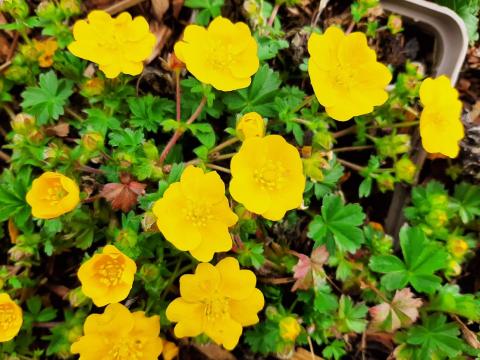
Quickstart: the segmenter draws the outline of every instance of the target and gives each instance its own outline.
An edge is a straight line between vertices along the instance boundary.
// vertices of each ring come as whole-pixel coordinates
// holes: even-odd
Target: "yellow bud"
[[[236,129],[237,135],[242,141],[248,138],[253,137],[263,137],[265,134],[265,124],[263,119],[261,115],[255,112],[251,112],[242,116],[236,125]]]
[[[25,135],[29,133],[31,129],[35,126],[35,118],[32,116],[28,114],[24,113],[18,113],[11,122],[12,129],[17,133],[23,134]]]
[[[300,333],[301,329],[301,328],[296,318],[292,317],[293,316],[289,316],[282,319],[279,324],[280,331],[280,335],[284,340],[294,342]]]
[[[89,300],[81,290],[81,286],[76,288],[69,291],[67,296],[71,306],[74,307],[78,307],[83,305]]]
[[[462,258],[465,254],[468,251],[469,247],[467,243],[463,238],[459,237],[452,237],[447,240],[447,248],[450,253],[451,254],[456,258]]]
[[[412,183],[414,179],[416,172],[416,165],[408,158],[402,158],[395,163],[395,173],[398,179],[402,181],[404,181],[408,183]]]
[[[83,83],[81,86],[81,94],[86,97],[97,96],[103,93],[105,86],[105,82],[103,79],[99,78],[91,78]]]
[[[446,271],[446,275],[453,276],[458,276],[460,275],[462,270],[460,264],[454,260],[450,260],[448,264],[448,267]]]
[[[103,147],[103,142],[104,140],[102,135],[96,132],[91,132],[84,134],[82,137],[82,143],[86,150],[93,151],[100,149],[99,148]]]

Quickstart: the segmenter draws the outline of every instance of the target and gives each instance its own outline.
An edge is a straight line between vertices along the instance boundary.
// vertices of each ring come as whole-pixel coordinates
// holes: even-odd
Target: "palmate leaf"
[[[23,167],[16,175],[10,170],[4,170],[0,178],[0,222],[6,221],[11,217],[15,223],[22,231],[25,224],[29,219],[31,214],[30,206],[26,202],[25,197],[32,180],[31,177],[31,167]]]
[[[136,97],[128,98],[128,104],[132,114],[130,121],[130,124],[135,128],[140,128],[145,130],[154,132],[157,131],[162,122],[169,117],[174,115],[175,107],[175,103],[168,99],[154,97],[150,94],[143,97],[134,98]]]
[[[279,74],[270,69],[265,63],[258,71],[253,78],[252,83],[250,87],[226,94],[223,99],[225,104],[230,111],[248,113],[246,112],[254,111],[266,117],[271,117],[276,115],[274,100],[278,93],[281,82]]]
[[[439,311],[462,316],[473,321],[480,321],[480,300],[472,294],[461,294],[458,285],[444,285],[431,299],[427,310],[432,311]]]
[[[414,228],[403,227],[400,233],[400,243],[404,261],[393,255],[372,256],[369,265],[373,271],[385,274],[381,280],[382,285],[388,290],[392,290],[404,288],[407,284],[411,284],[416,291],[428,293],[433,293],[440,286],[441,278],[433,274],[439,270],[446,267],[448,255],[445,251],[435,244],[428,241],[420,228],[412,227]]]
[[[453,210],[457,211],[463,223],[467,223],[473,220],[476,216],[480,216],[480,187],[471,184],[465,183],[461,183],[456,186],[451,206]]]
[[[70,95],[73,93],[73,82],[65,79],[58,79],[54,71],[50,71],[47,73],[39,75],[39,87],[27,87],[25,91],[23,91],[21,95],[24,100],[21,104],[25,111],[36,117],[39,125],[45,124],[52,120],[57,120],[60,116],[64,114],[64,108]]]
[[[340,197],[336,195],[326,195],[323,199],[321,214],[314,217],[309,226],[308,236],[315,241],[315,246],[325,244],[329,253],[334,254],[336,250],[345,251],[352,253],[356,251],[364,241],[363,233],[359,227],[363,222],[365,217],[361,207],[357,204],[349,204],[345,205]]]
[[[459,354],[464,344],[458,337],[460,331],[455,323],[447,323],[445,315],[436,314],[432,316],[425,317],[422,325],[418,325],[413,327],[408,331],[406,340],[408,344],[419,346],[413,352],[414,359],[422,360],[427,359],[442,359],[446,357],[453,358]]]

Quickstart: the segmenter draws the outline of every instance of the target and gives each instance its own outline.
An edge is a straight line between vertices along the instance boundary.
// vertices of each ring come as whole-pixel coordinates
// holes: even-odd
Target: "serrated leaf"
[[[327,245],[327,250],[333,254],[336,250],[345,251],[352,253],[356,251],[364,241],[363,233],[359,227],[363,222],[365,217],[361,207],[357,204],[349,204],[345,205],[340,197],[336,195],[326,195],[323,199],[321,211],[321,215],[316,215],[309,225],[308,236],[314,240],[316,246],[323,244]]]
[[[274,101],[281,83],[281,81],[278,73],[270,69],[266,63],[258,70],[253,79],[250,87],[226,94],[223,99],[225,104],[230,111],[246,113],[252,111],[258,112],[260,114],[265,117],[272,117],[276,115],[275,106]]]
[[[480,187],[478,186],[466,183],[460,183],[455,188],[454,195],[452,201],[451,208],[458,213],[461,219],[464,224],[471,222],[476,216],[480,216]]]
[[[392,332],[400,328],[409,326],[416,321],[419,315],[418,309],[422,306],[422,300],[414,297],[414,295],[409,288],[405,288],[396,292],[393,300],[389,303],[385,302],[368,309],[372,318],[370,325],[372,329],[377,330]]]
[[[149,94],[143,97],[129,98],[128,103],[132,115],[130,122],[133,128],[139,128],[144,129],[147,131],[156,132],[164,120],[166,120],[169,116],[173,116],[175,109],[175,103],[171,100],[155,97]]]
[[[441,278],[433,274],[438,270],[445,268],[447,261],[448,255],[444,250],[433,243],[428,242],[423,231],[419,228],[413,228],[403,227],[400,233],[400,243],[404,261],[393,255],[389,255],[373,256],[370,260],[369,266],[373,271],[385,274],[381,280],[382,285],[388,290],[400,289],[404,287],[409,283],[419,292],[432,293],[440,286]]]
[[[462,316],[473,321],[480,321],[480,300],[471,294],[461,294],[458,285],[445,285],[432,298],[427,309],[431,311],[439,311]]]
[[[446,316],[438,314],[424,318],[423,324],[412,327],[408,332],[406,340],[408,344],[420,346],[418,359],[430,359],[450,357],[451,358],[457,356],[461,351],[463,341],[458,338],[460,331],[455,323],[446,323]]]
[[[48,124],[52,119],[57,120],[60,116],[64,114],[64,108],[70,95],[73,93],[73,82],[65,79],[58,79],[54,71],[50,71],[44,74],[39,74],[39,87],[27,87],[25,91],[23,91],[21,95],[24,100],[21,104],[25,111],[36,117],[39,125]]]
[[[342,295],[340,299],[337,317],[337,327],[340,332],[349,332],[351,331],[359,333],[363,332],[366,326],[367,321],[366,321],[365,317],[368,311],[368,307],[364,304],[358,304],[354,305],[353,301],[349,297]]]

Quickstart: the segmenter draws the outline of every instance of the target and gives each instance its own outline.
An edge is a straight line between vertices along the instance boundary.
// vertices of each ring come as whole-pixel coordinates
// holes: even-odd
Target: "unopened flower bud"
[[[300,333],[301,332],[301,328],[297,320],[297,319],[292,316],[288,316],[283,318],[282,318],[279,324],[280,335],[283,339],[287,341],[294,342]]]

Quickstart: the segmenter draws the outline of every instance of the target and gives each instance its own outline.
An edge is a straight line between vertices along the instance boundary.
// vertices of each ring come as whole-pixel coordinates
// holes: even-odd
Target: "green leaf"
[[[285,49],[289,47],[289,42],[284,39],[275,39],[269,36],[260,36],[262,37],[257,37],[257,41],[259,49],[258,51],[259,61],[263,61],[275,58],[280,50]]]
[[[23,167],[16,175],[9,169],[4,170],[0,177],[0,222],[2,222],[12,218],[17,226],[23,228],[28,220],[31,213],[30,207],[26,202],[26,195],[32,180],[30,167]]]
[[[258,269],[264,264],[265,260],[263,243],[257,243],[253,241],[244,241],[242,247],[238,249],[238,259],[241,265],[247,267],[252,266]]]
[[[480,187],[463,182],[455,187],[454,195],[452,201],[451,208],[458,213],[461,219],[464,224],[471,222],[476,216],[480,216]]]
[[[368,311],[368,307],[364,304],[360,304],[354,305],[353,301],[349,297],[342,295],[340,299],[339,304],[337,326],[339,331],[343,333],[349,332],[354,331],[352,332],[360,333],[364,331],[367,323],[367,321],[365,318]]]
[[[184,6],[195,9],[204,9],[197,14],[196,22],[200,25],[207,25],[210,19],[219,16],[221,13],[221,9],[224,4],[224,0],[185,0]]]
[[[334,341],[323,349],[322,354],[322,355],[328,359],[333,359],[337,360],[341,359],[343,355],[347,354],[345,347],[345,342],[340,340],[334,340]]]
[[[250,87],[233,92],[228,93],[224,96],[223,100],[228,109],[232,112],[236,113],[240,112],[245,113],[252,111],[255,111],[265,117],[272,117],[276,115],[274,100],[281,83],[281,81],[278,73],[270,69],[266,63],[259,70],[254,77]]]
[[[444,285],[431,300],[427,309],[431,311],[439,311],[459,315],[476,322],[480,321],[480,300],[471,294],[461,294],[458,285]]]
[[[407,334],[407,343],[419,347],[417,354],[419,354],[418,359],[430,359],[443,358],[447,357],[452,358],[459,354],[463,345],[463,341],[458,338],[460,331],[455,323],[446,323],[446,316],[437,314],[423,318],[423,324],[412,327]]]
[[[149,94],[143,97],[131,98],[128,99],[128,104],[132,115],[130,122],[133,128],[140,128],[147,131],[156,132],[163,121],[169,117],[174,115],[175,107],[175,103],[171,100],[155,97]]]
[[[477,0],[435,0],[438,4],[449,7],[457,13],[464,21],[466,25],[471,45],[479,38],[478,29],[479,22],[480,2]]]
[[[332,255],[336,250],[345,251],[352,253],[356,251],[364,241],[363,233],[359,227],[363,222],[365,217],[361,207],[357,204],[349,204],[345,205],[340,197],[336,195],[326,195],[323,199],[321,214],[314,217],[309,226],[308,236],[315,241],[315,246],[326,244],[328,250]]]
[[[275,352],[277,348],[277,344],[280,338],[279,328],[277,323],[269,320],[264,321],[254,327],[250,330],[245,333],[245,341],[249,346],[253,352],[260,353],[264,355]]]
[[[92,108],[84,111],[87,115],[87,117],[83,123],[83,127],[89,130],[98,132],[104,136],[105,136],[108,130],[120,130],[121,128],[120,121],[114,117],[107,114],[101,110],[96,108]]]
[[[433,274],[438,270],[445,268],[447,263],[448,255],[444,250],[434,243],[429,242],[420,228],[413,228],[403,227],[400,233],[400,243],[404,261],[393,255],[372,256],[369,265],[373,271],[385,274],[381,280],[382,285],[388,290],[400,289],[404,287],[409,283],[419,292],[432,293],[440,286],[441,278]]]
[[[194,123],[190,125],[189,126],[190,131],[191,130],[194,135],[201,143],[209,148],[212,148],[215,144],[216,137],[215,134],[213,127],[208,123]]]
[[[132,130],[127,128],[121,131],[116,131],[110,134],[110,138],[109,142],[111,146],[120,148],[126,151],[134,151],[142,144],[144,140],[144,136],[142,131],[138,130]]]
[[[63,79],[59,80],[54,71],[49,71],[48,73],[40,74],[39,81],[39,87],[27,87],[25,91],[23,91],[21,95],[24,100],[21,104],[25,111],[36,117],[39,125],[47,124],[53,120],[59,119],[60,115],[64,115],[64,108],[70,95],[73,93],[73,82],[69,80]]]

